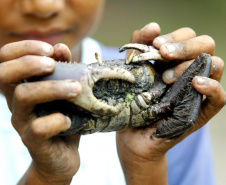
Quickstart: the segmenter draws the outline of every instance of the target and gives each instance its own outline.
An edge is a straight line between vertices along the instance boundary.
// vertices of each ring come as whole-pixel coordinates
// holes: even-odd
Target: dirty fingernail
[[[164,37],[160,36],[155,39],[155,40],[159,42],[161,44],[166,43],[166,39]]]
[[[171,53],[175,52],[176,48],[174,44],[166,44],[163,46],[165,46],[169,53]]]
[[[41,62],[43,63],[44,67],[49,68],[53,68],[54,64],[54,60],[48,57],[44,56],[43,58],[42,56]]]
[[[206,83],[206,79],[205,79],[202,77],[200,77],[196,76],[195,79],[196,79],[196,83],[199,85],[204,85]]]
[[[68,85],[70,86],[68,87],[69,93],[70,95],[74,96],[78,95],[81,89],[81,87],[79,83],[75,81],[71,81],[71,83],[70,81]]]
[[[164,75],[165,80],[168,80],[166,81],[171,82],[173,79],[175,75],[175,73],[173,69],[169,69],[165,71],[163,75]]]
[[[42,53],[43,55],[47,55],[51,52],[52,46],[50,44],[44,43],[43,42],[42,49]]]
[[[67,116],[65,116],[66,118],[67,123],[70,129],[70,127],[72,122],[70,118]]]

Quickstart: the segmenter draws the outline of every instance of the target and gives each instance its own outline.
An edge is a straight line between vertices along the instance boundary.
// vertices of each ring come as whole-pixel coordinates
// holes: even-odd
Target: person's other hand
[[[160,36],[160,28],[158,24],[154,23],[150,23],[142,29],[134,32],[131,39],[131,43],[139,43],[153,46],[160,50],[161,55],[166,59],[184,61],[175,67],[167,70],[163,74],[163,78],[164,82],[170,84],[175,82],[188,67],[195,58],[202,53],[209,53],[212,57],[212,65],[210,78],[202,77],[195,77],[192,82],[195,89],[201,94],[205,95],[201,107],[200,113],[196,124],[183,135],[174,141],[166,142],[166,139],[161,139],[150,137],[155,132],[155,128],[149,127],[143,129],[135,128],[129,128],[117,132],[117,147],[120,160],[125,173],[126,179],[129,184],[136,184],[136,180],[139,179],[139,182],[143,178],[153,180],[153,177],[149,175],[152,168],[156,177],[158,174],[158,170],[157,165],[162,164],[166,161],[166,152],[190,134],[203,126],[215,115],[221,110],[226,103],[226,94],[220,83],[224,67],[224,62],[219,57],[213,56],[215,47],[215,42],[210,36],[197,36],[193,30],[189,28],[182,28],[166,35]],[[162,184],[166,182],[158,182]]]
[[[64,45],[57,45],[53,47],[46,43],[39,41],[22,41],[4,45],[0,51],[0,88],[7,100],[8,106],[12,114],[12,124],[20,136],[23,142],[28,149],[33,160],[29,169],[20,182],[22,184],[27,182],[41,184],[49,183],[58,184],[70,184],[72,178],[79,168],[80,162],[78,148],[80,136],[78,135],[64,136],[56,136],[57,134],[70,128],[71,120],[62,114],[56,113],[42,117],[37,117],[34,111],[34,107],[38,104],[55,100],[64,99],[68,99],[76,97],[81,92],[81,86],[79,83],[72,80],[58,81],[51,81],[20,83],[24,80],[35,76],[46,75],[52,73],[55,67],[55,62],[53,58],[65,61],[70,60],[70,53],[68,48]]]

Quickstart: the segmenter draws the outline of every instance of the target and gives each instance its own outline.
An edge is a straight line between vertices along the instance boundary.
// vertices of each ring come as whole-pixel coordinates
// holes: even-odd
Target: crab
[[[192,86],[192,78],[197,75],[209,77],[211,65],[211,57],[207,54],[202,54],[197,58],[177,81],[172,85],[166,85],[162,80],[162,74],[158,68],[154,66],[160,61],[167,61],[160,54],[158,50],[150,46],[133,43],[122,46],[119,50],[121,52],[129,49],[140,50],[141,54],[132,53],[127,59],[118,59],[110,61],[102,61],[100,56],[96,54],[97,63],[87,65],[78,63],[70,63],[56,62],[56,67],[54,72],[48,76],[38,77],[32,81],[73,79],[81,83],[82,87],[82,92],[76,98],[65,100],[58,100],[37,105],[35,109],[37,116],[44,116],[56,112],[60,112],[70,117],[72,121],[71,128],[59,135],[78,134],[91,134],[97,132],[104,132],[115,131],[130,127],[143,127],[152,126],[156,127],[156,132],[152,135],[158,138],[163,138],[174,139],[185,133],[189,128],[195,124],[199,113],[202,97]],[[155,60],[154,64],[149,60]]]

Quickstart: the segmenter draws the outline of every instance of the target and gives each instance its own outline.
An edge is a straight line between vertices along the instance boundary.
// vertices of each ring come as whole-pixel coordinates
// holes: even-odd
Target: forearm
[[[68,185],[70,184],[72,179],[70,179],[67,181],[61,181],[60,179],[48,178],[43,177],[43,176],[36,171],[33,165],[34,164],[31,164],[27,171],[18,183],[18,185]]]

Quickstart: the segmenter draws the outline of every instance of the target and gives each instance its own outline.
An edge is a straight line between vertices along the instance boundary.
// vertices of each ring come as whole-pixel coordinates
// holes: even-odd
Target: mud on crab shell
[[[90,65],[71,63],[72,64],[56,62],[55,72],[50,75],[36,78],[35,80],[54,80],[73,79],[79,81],[82,86],[82,92],[78,97],[68,100],[59,100],[38,105],[35,109],[38,116],[44,116],[56,112],[61,112],[71,118],[72,122],[71,128],[60,135],[64,135],[77,133],[80,134],[89,134],[97,132],[103,132],[114,131],[130,127],[143,127],[151,125],[156,125],[155,137],[173,139],[178,137],[188,130],[196,121],[198,116],[202,97],[192,86],[192,80],[194,76],[209,76],[211,64],[211,57],[207,54],[201,54],[191,65],[180,78],[180,79],[171,86],[167,86],[161,79],[161,75],[148,60],[165,61],[156,49],[150,46],[138,44],[128,44],[119,49],[122,51],[129,49],[136,49],[144,53],[138,55],[132,54],[128,59],[122,60],[102,61],[98,54],[96,57],[98,62]]]

